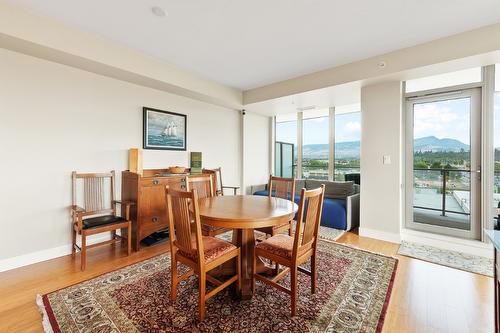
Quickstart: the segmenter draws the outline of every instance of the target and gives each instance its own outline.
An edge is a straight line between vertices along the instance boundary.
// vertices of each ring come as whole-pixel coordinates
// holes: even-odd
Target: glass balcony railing
[[[471,171],[464,169],[436,169],[414,168],[414,202],[413,207],[417,209],[430,210],[439,212],[443,217],[449,214],[470,215],[470,181]]]

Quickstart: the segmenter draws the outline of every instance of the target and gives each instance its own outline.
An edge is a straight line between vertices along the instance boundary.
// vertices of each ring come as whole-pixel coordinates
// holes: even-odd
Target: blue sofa
[[[359,200],[360,196],[359,191],[359,186],[353,183],[353,193],[344,197],[327,197],[327,191],[325,191],[325,196],[323,204],[322,216],[320,225],[337,229],[346,230],[350,230],[358,226],[359,226]],[[296,191],[294,200],[297,204],[300,199],[300,192],[303,187],[307,189],[316,188],[323,184],[326,186],[336,186],[337,182],[310,180],[296,180]],[[267,196],[268,194],[267,185],[258,185],[256,186],[252,186],[252,193],[255,195]]]

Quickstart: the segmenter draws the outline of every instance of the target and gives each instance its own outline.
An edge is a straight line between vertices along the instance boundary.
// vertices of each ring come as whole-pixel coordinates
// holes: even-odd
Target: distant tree
[[[452,169],[450,170],[457,169],[448,163],[443,167],[446,169]]]
[[[432,169],[441,169],[442,167],[441,162],[437,161],[436,161],[432,162],[432,163],[430,167]]]
[[[414,168],[421,169],[427,169],[429,165],[424,161],[416,161],[414,164]]]
[[[327,166],[328,161],[320,160],[310,160],[309,162],[309,166],[318,167]]]

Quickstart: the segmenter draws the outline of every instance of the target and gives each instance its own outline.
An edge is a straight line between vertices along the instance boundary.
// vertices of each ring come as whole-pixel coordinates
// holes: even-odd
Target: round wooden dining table
[[[199,212],[202,223],[217,227],[224,227],[229,229],[233,229],[233,243],[241,249],[241,264],[242,286],[240,293],[241,299],[250,299],[253,295],[252,289],[253,271],[253,262],[255,242],[254,229],[264,227],[278,226],[288,222],[293,219],[299,207],[294,202],[279,198],[269,198],[265,196],[241,195],[234,196],[219,196],[200,199],[199,204]],[[268,269],[262,261],[258,258],[257,263],[257,271],[260,272]]]

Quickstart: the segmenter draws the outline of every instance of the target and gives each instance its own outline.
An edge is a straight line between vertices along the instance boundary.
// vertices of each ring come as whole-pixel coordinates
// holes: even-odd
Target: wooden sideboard
[[[143,171],[143,175],[128,171],[122,171],[122,191],[121,196],[123,201],[131,201],[137,203],[130,209],[130,217],[132,221],[132,243],[135,250],[139,250],[141,240],[155,232],[164,229],[168,226],[165,195],[165,186],[168,185],[172,188],[185,190],[185,179],[186,175],[172,175],[168,174],[168,169],[148,169]]]

